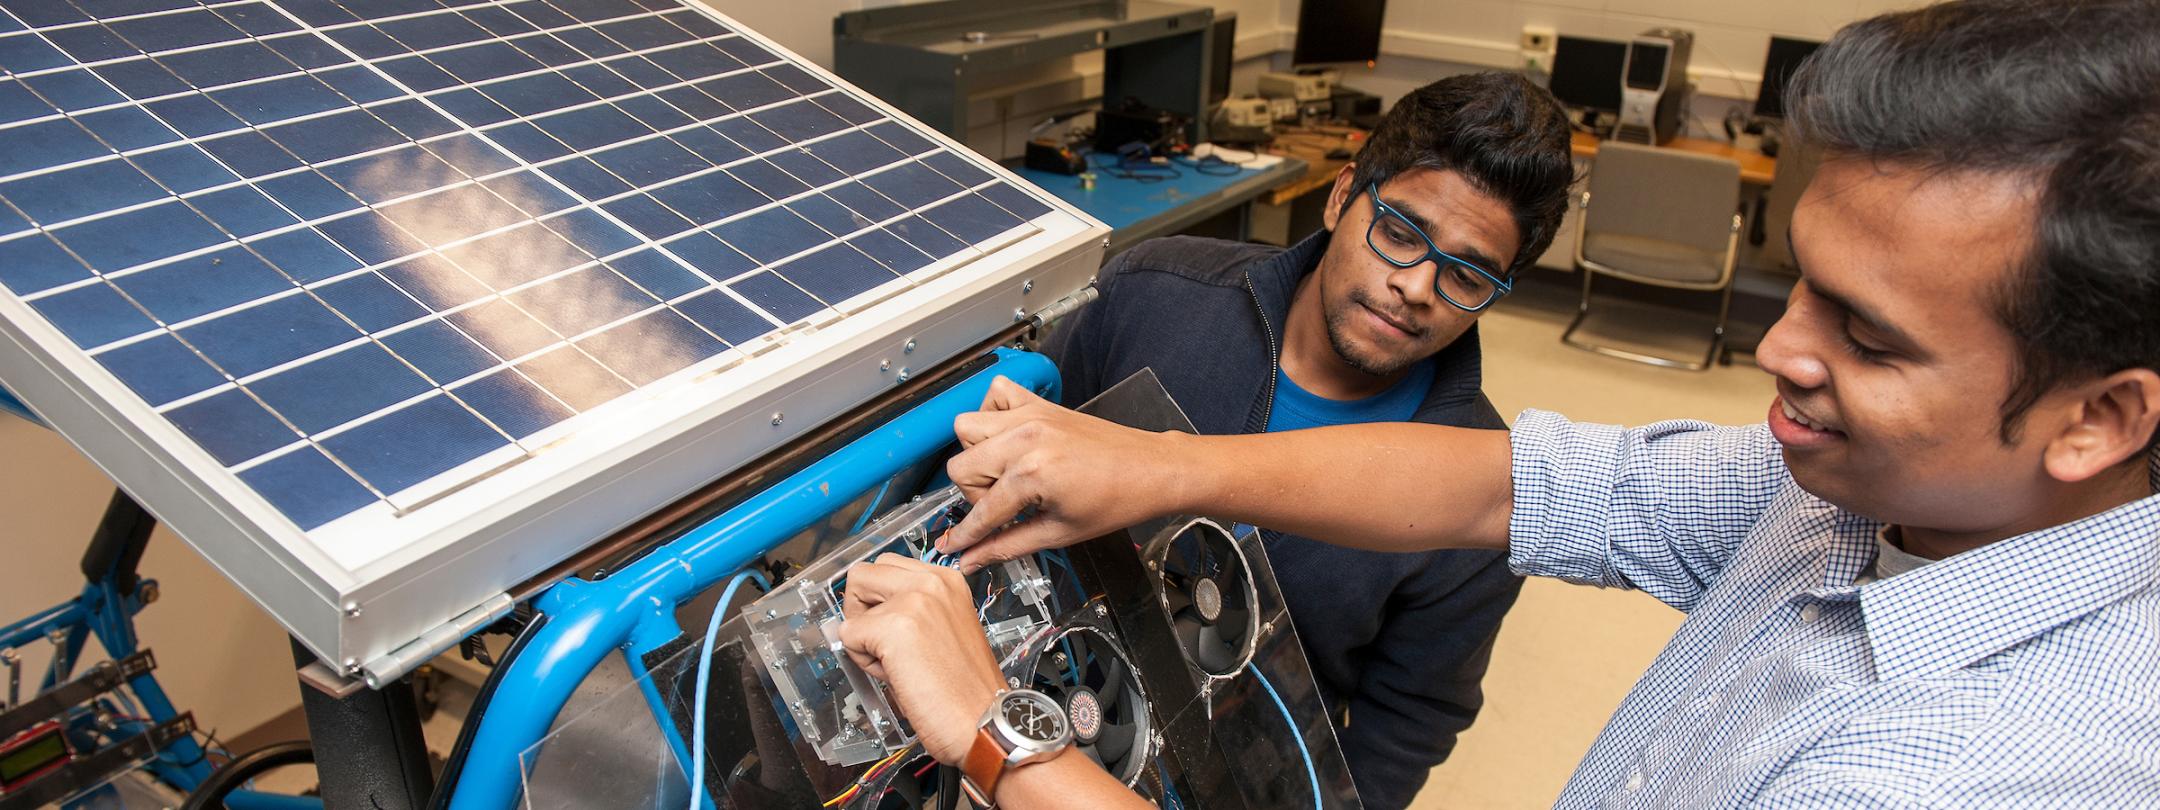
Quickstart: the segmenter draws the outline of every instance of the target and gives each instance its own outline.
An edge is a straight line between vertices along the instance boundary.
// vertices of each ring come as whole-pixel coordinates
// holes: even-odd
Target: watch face
[[[999,708],[1001,719],[1017,736],[1046,745],[1058,742],[1067,735],[1066,717],[1060,707],[1046,696],[1030,690],[1015,690],[1005,694]]]

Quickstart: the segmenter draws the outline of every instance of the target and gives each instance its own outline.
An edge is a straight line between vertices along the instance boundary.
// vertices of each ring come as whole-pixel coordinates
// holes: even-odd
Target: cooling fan
[[[1112,639],[1090,626],[1067,628],[1046,640],[1034,665],[1031,687],[1054,698],[1065,709],[1077,748],[1129,787],[1138,779],[1152,757],[1152,725],[1145,691],[1130,658]]]
[[[1212,677],[1234,676],[1251,660],[1258,635],[1257,590],[1246,558],[1228,530],[1212,520],[1194,518],[1172,528],[1151,545],[1147,565],[1159,578],[1161,599],[1182,648],[1191,664]]]

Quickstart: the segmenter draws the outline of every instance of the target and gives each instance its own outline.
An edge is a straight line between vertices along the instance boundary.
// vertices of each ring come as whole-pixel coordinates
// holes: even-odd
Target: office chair
[[[1731,160],[1663,148],[1608,141],[1600,146],[1590,170],[1575,245],[1575,263],[1583,278],[1578,313],[1562,335],[1563,343],[1606,355],[1659,366],[1702,371],[1724,356],[1724,336],[1730,306],[1735,256],[1742,220],[1737,212],[1740,186],[1738,165]],[[1658,356],[1576,337],[1591,310],[1593,278],[1601,274],[1636,283],[1683,290],[1718,292],[1720,299],[1710,345],[1701,362]]]

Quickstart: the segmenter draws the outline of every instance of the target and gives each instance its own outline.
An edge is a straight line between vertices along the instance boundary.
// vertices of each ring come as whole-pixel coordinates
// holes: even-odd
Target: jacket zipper
[[[1276,382],[1281,374],[1280,363],[1280,351],[1270,323],[1248,272],[1245,274],[1244,285],[1252,301],[1263,328],[1263,332],[1267,339],[1271,360],[1271,373],[1267,379],[1262,418],[1259,431],[1264,433],[1272,418],[1272,407],[1276,389]]]

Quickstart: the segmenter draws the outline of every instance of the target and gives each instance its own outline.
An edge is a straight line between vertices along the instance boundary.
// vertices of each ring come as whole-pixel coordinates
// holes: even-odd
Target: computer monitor
[[[1208,105],[1218,104],[1229,98],[1233,68],[1236,33],[1236,12],[1219,12],[1211,28],[1211,51],[1209,63],[1209,80]]]
[[[1556,37],[1554,55],[1552,59],[1549,88],[1557,99],[1567,106],[1614,113],[1620,109],[1622,97],[1622,71],[1626,60],[1628,46],[1626,42],[1563,35]]]
[[[1386,0],[1302,0],[1292,59],[1294,65],[1305,66],[1372,62],[1378,58]]]
[[[1804,60],[1813,53],[1822,43],[1810,40],[1772,36],[1762,72],[1761,84],[1754,108],[1754,116],[1768,118],[1784,118],[1784,91],[1793,74]]]

